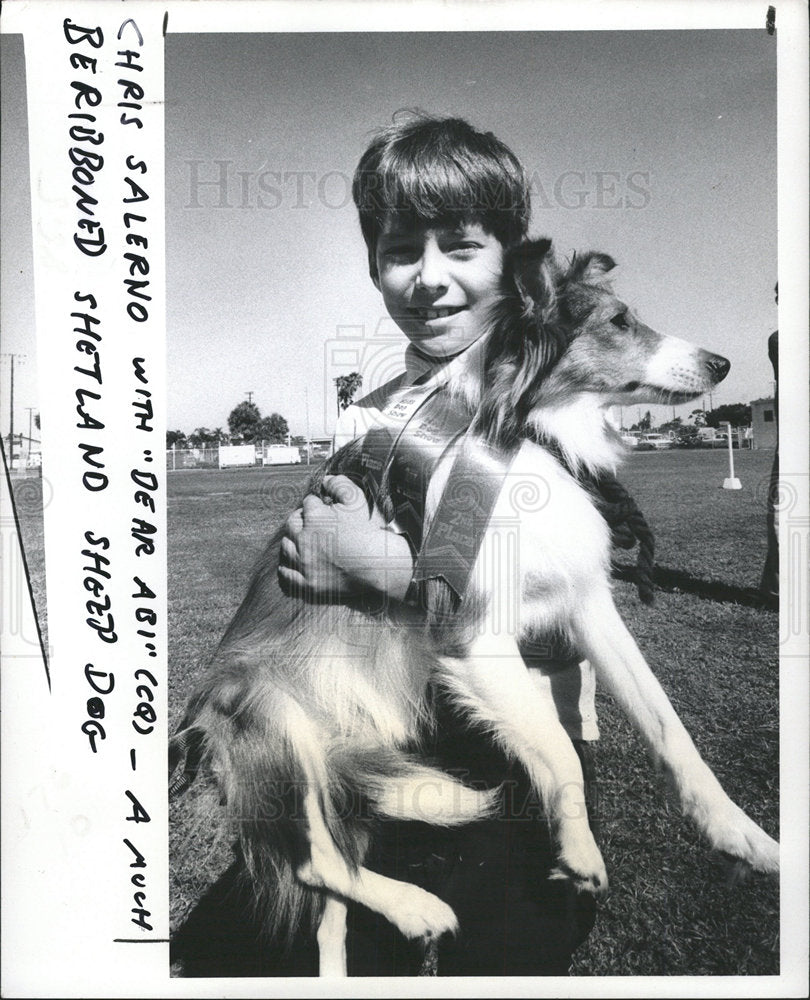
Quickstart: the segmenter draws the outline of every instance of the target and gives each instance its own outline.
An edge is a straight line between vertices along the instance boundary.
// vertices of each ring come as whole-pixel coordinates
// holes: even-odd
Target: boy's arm
[[[313,495],[306,496],[302,506],[288,518],[280,552],[279,578],[282,585],[312,599],[326,599],[333,602],[340,598],[359,594],[371,588],[399,601],[404,600],[413,572],[413,559],[410,546],[405,538],[389,529],[381,514],[375,509],[369,514],[363,492],[345,476],[329,476],[324,479],[324,489],[335,501],[329,505]]]

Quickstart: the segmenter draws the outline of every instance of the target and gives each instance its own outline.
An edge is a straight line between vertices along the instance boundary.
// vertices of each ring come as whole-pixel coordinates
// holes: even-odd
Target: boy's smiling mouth
[[[457,314],[467,308],[463,306],[431,307],[420,307],[408,309],[408,316],[424,321],[446,318]]]

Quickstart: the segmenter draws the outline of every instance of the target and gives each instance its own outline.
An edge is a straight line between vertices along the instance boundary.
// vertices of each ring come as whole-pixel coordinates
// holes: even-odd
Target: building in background
[[[753,448],[758,450],[763,449],[775,449],[777,445],[777,418],[776,403],[774,397],[765,397],[750,402],[753,438]]]

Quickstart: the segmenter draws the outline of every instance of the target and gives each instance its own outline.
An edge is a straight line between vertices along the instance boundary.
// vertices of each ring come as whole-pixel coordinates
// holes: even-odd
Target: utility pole
[[[29,414],[28,441],[27,450],[27,454],[29,457],[31,452],[32,436],[32,414],[35,407],[25,407]]]
[[[14,469],[14,387],[15,361],[24,359],[27,356],[12,353],[2,355],[5,357],[9,357],[11,362],[10,387],[10,420],[9,441],[10,445],[9,452],[9,468]]]
[[[9,453],[10,459],[10,468],[14,469],[14,379],[15,355],[11,354],[11,361],[10,399],[10,433],[9,431],[10,445]]]
[[[255,393],[253,392],[255,391],[248,391],[247,393],[246,391],[247,399],[248,403],[252,403],[252,398]]]
[[[311,461],[311,443],[310,434],[309,415],[308,392],[308,386],[305,385],[305,403],[306,425],[306,436],[307,458],[307,465],[309,465]]]

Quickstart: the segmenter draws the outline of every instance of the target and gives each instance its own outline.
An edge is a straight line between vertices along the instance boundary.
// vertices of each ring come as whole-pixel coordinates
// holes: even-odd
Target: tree
[[[630,430],[633,431],[647,432],[651,430],[652,424],[652,419],[651,412],[648,410],[642,418],[638,422],[631,425]]]
[[[228,426],[232,437],[237,438],[247,443],[254,441],[258,435],[258,427],[261,419],[261,415],[258,406],[251,402],[243,401],[232,410],[228,418]]]
[[[218,443],[217,438],[215,433],[206,427],[198,427],[192,434],[188,436],[187,441],[190,446],[195,448],[199,448],[213,445]]]
[[[286,443],[289,431],[286,419],[276,412],[271,415],[263,418],[259,422],[256,436],[258,440],[262,440],[269,443]]]
[[[700,409],[695,409],[690,414],[689,420],[693,420],[695,428],[706,426],[706,414],[704,410]]]
[[[338,413],[342,410],[346,410],[352,402],[357,391],[361,388],[363,380],[362,376],[357,372],[353,372],[349,374],[335,377],[333,381],[337,388]]]
[[[698,427],[691,424],[682,424],[676,431],[676,439],[679,445],[683,447],[695,447],[698,443]]]
[[[741,403],[721,405],[705,414],[706,425],[711,427],[718,428],[727,422],[731,423],[732,427],[746,427],[751,425],[751,406]]]
[[[34,423],[37,430],[41,430],[40,415],[41,414],[37,413],[34,418]]]
[[[166,446],[168,450],[176,446],[181,448],[185,446],[187,441],[186,434],[180,430],[175,430],[166,432]]]

